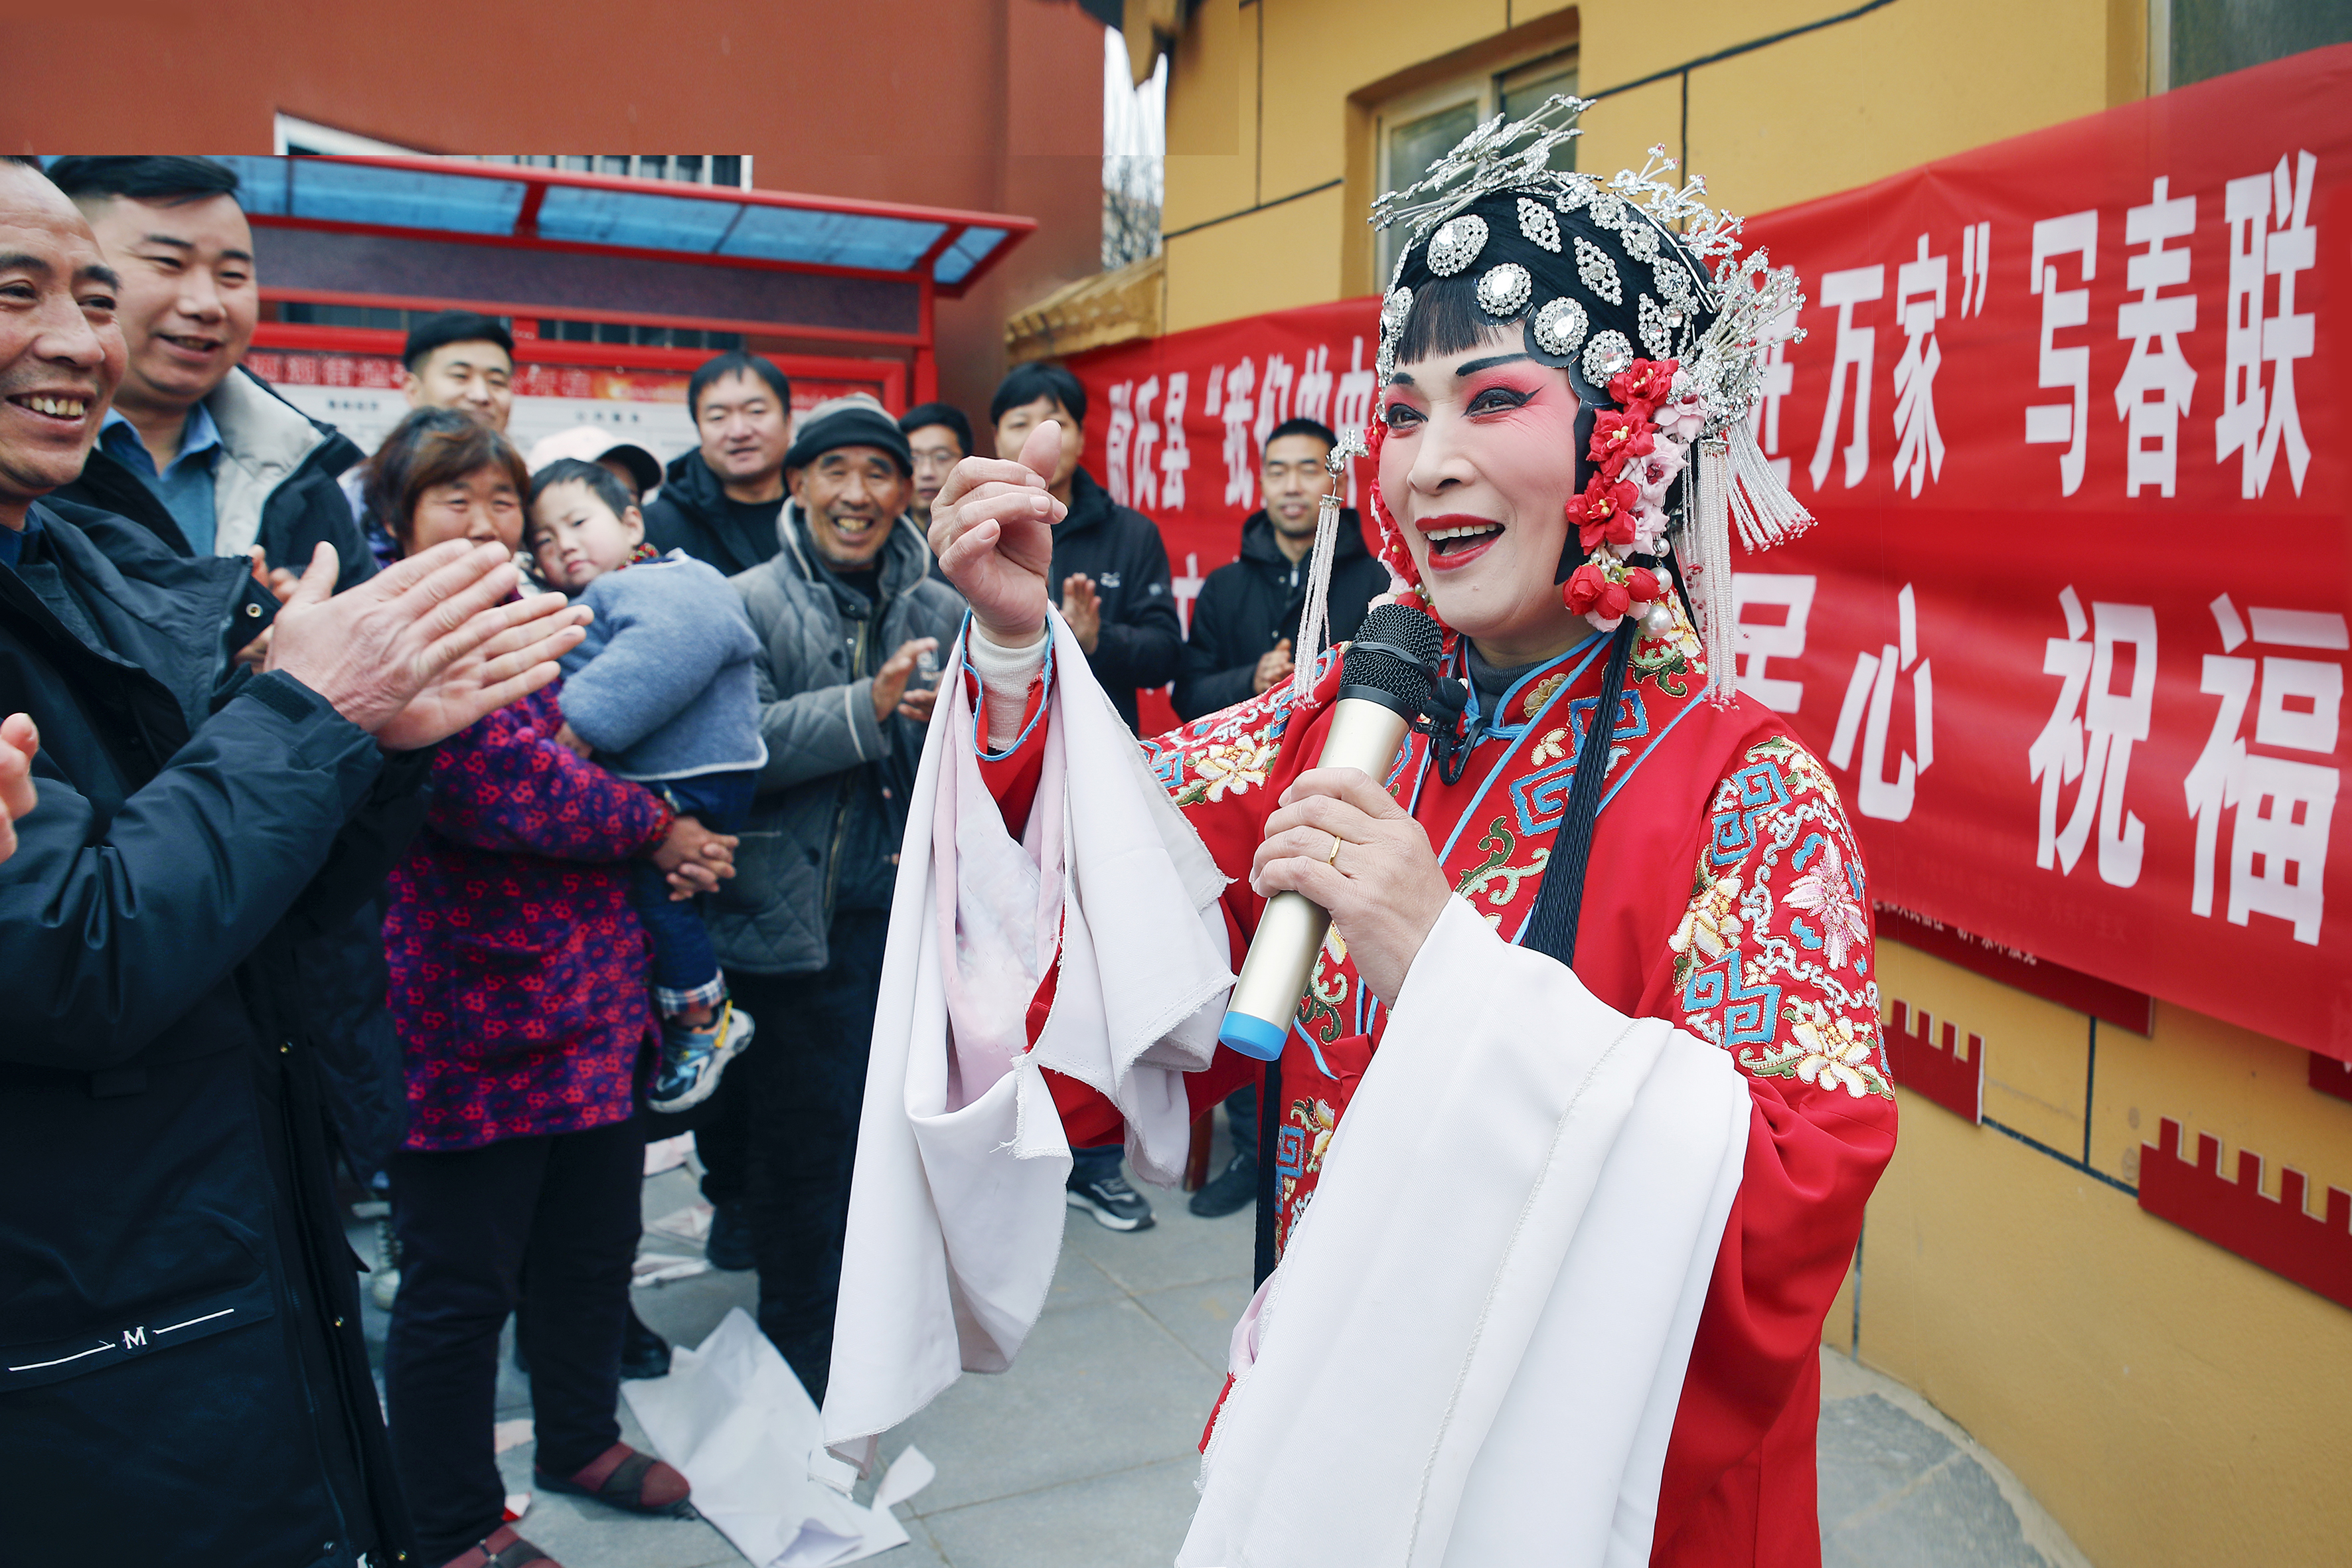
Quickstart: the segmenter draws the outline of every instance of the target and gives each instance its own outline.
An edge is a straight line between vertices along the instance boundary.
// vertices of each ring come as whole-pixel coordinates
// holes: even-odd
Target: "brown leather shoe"
[[[688,1512],[691,1486],[679,1470],[624,1443],[616,1443],[585,1468],[565,1479],[534,1468],[537,1483],[546,1489],[588,1497],[627,1511],[653,1515],[681,1515]]]
[[[503,1525],[480,1542],[448,1562],[443,1568],[562,1568],[561,1564],[519,1534],[512,1525]]]

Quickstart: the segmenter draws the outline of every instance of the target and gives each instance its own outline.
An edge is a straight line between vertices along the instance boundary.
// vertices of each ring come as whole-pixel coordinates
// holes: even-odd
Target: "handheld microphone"
[[[1406,605],[1381,605],[1369,610],[1344,658],[1340,689],[1317,766],[1359,768],[1377,782],[1384,780],[1414,719],[1423,711],[1442,647],[1442,633],[1428,614]],[[1329,914],[1296,891],[1284,891],[1267,901],[1234,986],[1219,1036],[1223,1043],[1258,1060],[1276,1061],[1329,926]]]

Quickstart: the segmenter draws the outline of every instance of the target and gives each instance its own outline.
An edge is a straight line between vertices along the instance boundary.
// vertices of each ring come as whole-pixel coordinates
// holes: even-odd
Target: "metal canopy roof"
[[[844,271],[929,284],[938,293],[958,298],[1036,226],[1032,218],[828,197],[415,157],[225,155],[218,159],[239,174],[241,203],[254,218],[551,248],[593,247],[726,266]]]

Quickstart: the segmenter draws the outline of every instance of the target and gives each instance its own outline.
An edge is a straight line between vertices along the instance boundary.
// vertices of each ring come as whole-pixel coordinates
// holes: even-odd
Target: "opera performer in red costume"
[[[1895,1138],[1864,868],[1832,779],[1775,715],[1731,690],[1730,526],[1759,548],[1810,521],[1764,464],[1748,424],[1767,350],[1801,304],[1792,274],[1772,271],[1663,159],[1604,183],[1549,166],[1582,104],[1557,99],[1527,122],[1486,125],[1375,216],[1411,233],[1382,308],[1373,510],[1399,594],[1441,624],[1438,698],[1386,777],[1318,766],[1342,669],[1306,645],[1295,681],[1134,748],[1050,606],[1051,454],[1040,432],[1018,462],[966,459],[934,504],[932,544],[973,611],[961,656],[967,700],[940,703],[913,799],[864,1114],[825,1426],[835,1452],[855,1459],[964,1371],[1008,1366],[1045,1301],[1060,1239],[1067,1148],[1124,1138],[1141,1173],[1173,1180],[1191,1121],[1259,1068],[1215,1041],[1226,987],[1270,895],[1295,889],[1333,918],[1281,1056],[1272,1138],[1282,1258],[1238,1326],[1180,1568],[1817,1563],[1818,1335]]]

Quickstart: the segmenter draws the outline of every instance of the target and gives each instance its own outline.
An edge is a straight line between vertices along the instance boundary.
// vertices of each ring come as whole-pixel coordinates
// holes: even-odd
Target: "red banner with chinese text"
[[[1861,832],[1877,900],[2337,1058],[2352,1059],[2352,844],[2342,785],[2344,668],[2352,659],[2352,45],[2294,57],[1917,168],[1868,187],[1751,219],[1745,237],[1799,270],[1807,301],[1756,416],[1759,438],[1820,523],[1790,546],[1738,558],[1742,686],[1787,715],[1838,776]],[[1076,361],[1092,398],[1088,463],[1118,494],[1160,521],[1185,608],[1202,576],[1234,554],[1265,434],[1291,415],[1361,424],[1373,408],[1374,300],[1352,300],[1189,331]]]

